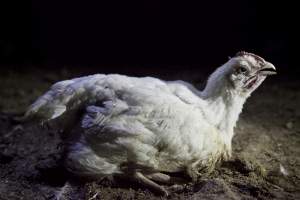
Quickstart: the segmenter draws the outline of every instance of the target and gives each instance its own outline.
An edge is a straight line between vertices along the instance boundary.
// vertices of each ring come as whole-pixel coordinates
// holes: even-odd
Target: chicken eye
[[[237,71],[239,72],[237,73],[243,73],[244,75],[247,71],[247,68],[242,66],[240,67],[239,67]]]

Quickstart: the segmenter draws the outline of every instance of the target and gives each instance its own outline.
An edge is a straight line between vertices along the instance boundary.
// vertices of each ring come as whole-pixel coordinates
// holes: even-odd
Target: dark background
[[[132,68],[159,70],[165,67],[174,68],[212,69],[225,62],[228,56],[233,56],[237,51],[244,50],[255,53],[274,63],[278,69],[293,74],[299,71],[295,63],[290,60],[289,38],[291,31],[291,6],[289,1],[261,1],[257,0],[237,1],[159,1],[155,0],[134,2],[128,1],[45,1],[38,0],[26,1],[9,0],[0,2],[0,63],[2,67],[15,66],[22,68],[29,66],[48,67],[54,67],[58,68],[62,66],[77,67],[90,67],[109,68],[113,66],[117,70],[123,68]]]

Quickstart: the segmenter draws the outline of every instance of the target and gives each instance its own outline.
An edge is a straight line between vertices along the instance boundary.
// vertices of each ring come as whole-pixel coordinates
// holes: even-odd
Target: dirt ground
[[[169,197],[161,197],[144,188],[124,180],[120,181],[109,179],[93,182],[81,182],[73,180],[64,169],[62,165],[64,146],[63,140],[59,132],[33,125],[19,123],[18,119],[29,105],[53,83],[66,78],[92,73],[92,71],[66,70],[40,70],[36,69],[24,70],[6,70],[1,70],[0,79],[0,200],[12,200],[16,199],[33,200],[53,199],[63,186],[66,192],[65,199],[86,199],[90,200],[103,199],[231,199],[300,199],[300,81],[294,80],[283,80],[271,77],[254,93],[246,103],[238,124],[233,142],[234,156],[231,160],[222,164],[208,177],[201,177],[197,183],[186,184],[183,188],[173,191]],[[168,80],[180,79],[188,80],[202,87],[206,76],[196,74],[189,70],[181,72],[163,72],[157,76]]]

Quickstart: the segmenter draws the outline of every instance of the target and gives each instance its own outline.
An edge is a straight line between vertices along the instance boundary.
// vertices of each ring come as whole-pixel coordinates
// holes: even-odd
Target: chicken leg
[[[139,183],[140,183],[146,187],[147,187],[165,196],[167,196],[169,195],[167,190],[163,187],[151,180],[143,174],[140,172],[134,172],[133,177],[132,175],[133,180]],[[166,180],[168,179],[167,175],[165,176],[152,176],[154,177],[161,180]]]

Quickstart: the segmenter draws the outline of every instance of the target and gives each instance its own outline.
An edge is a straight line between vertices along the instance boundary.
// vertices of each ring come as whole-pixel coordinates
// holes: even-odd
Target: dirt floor
[[[64,145],[59,132],[33,125],[19,123],[18,119],[29,105],[55,81],[93,72],[89,71],[82,72],[77,70],[44,70],[32,69],[24,71],[10,69],[12,70],[2,70],[0,76],[0,200],[29,199],[53,199],[64,185],[65,199],[86,199],[90,200],[103,199],[230,199],[300,199],[300,81],[294,80],[282,80],[278,79],[268,80],[255,92],[247,102],[241,115],[233,142],[234,156],[231,160],[222,164],[208,177],[201,177],[197,183],[186,185],[180,189],[174,190],[169,197],[161,197],[144,188],[124,180],[120,181],[109,179],[96,182],[81,182],[73,180],[64,169],[62,165]],[[201,82],[205,81],[206,75],[199,76],[190,70],[181,72],[164,72],[158,76],[169,80],[176,79],[189,80],[197,85],[202,86]]]

